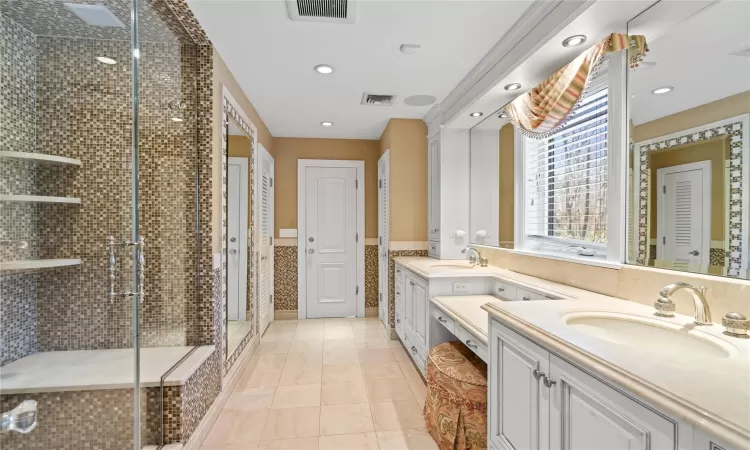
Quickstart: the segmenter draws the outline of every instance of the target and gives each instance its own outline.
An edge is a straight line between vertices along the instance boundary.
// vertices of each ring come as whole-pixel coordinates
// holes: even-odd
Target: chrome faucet
[[[479,251],[472,247],[466,247],[462,252],[462,254],[466,254],[468,250],[474,252],[476,256],[473,255],[469,256],[469,261],[474,268],[478,261],[481,267],[487,267],[488,263],[487,259],[482,257]]]
[[[24,434],[30,432],[36,427],[37,421],[37,402],[34,400],[25,400],[18,406],[12,410],[5,412],[0,415],[0,432],[7,433],[12,431]]]
[[[680,290],[685,290],[690,293],[694,301],[695,313],[694,323],[697,325],[711,325],[711,315],[709,306],[705,296],[707,286],[701,286],[697,288],[687,283],[681,282],[677,282],[666,286],[660,291],[660,297],[655,303],[656,315],[667,317],[674,317],[675,305],[671,298],[674,293]]]

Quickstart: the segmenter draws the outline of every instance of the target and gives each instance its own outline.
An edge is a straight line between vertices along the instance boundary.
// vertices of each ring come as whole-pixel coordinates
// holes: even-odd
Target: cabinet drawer
[[[424,376],[426,369],[426,351],[418,345],[417,341],[407,332],[405,335],[404,344],[408,353],[409,353],[414,362],[417,367],[422,373]]]
[[[404,330],[400,312],[396,309],[395,316],[395,328],[397,336],[403,340],[404,338]]]
[[[459,325],[455,325],[455,334],[458,339],[466,345],[485,362],[489,363],[488,350],[487,345],[481,342],[470,333],[463,328]]]
[[[403,286],[405,274],[406,270],[400,265],[396,264],[395,267],[395,271],[394,275],[396,284],[401,283]]]
[[[455,334],[455,323],[453,319],[444,313],[436,307],[432,307],[431,309],[433,317],[452,334]]]
[[[440,257],[439,244],[440,243],[430,241],[428,244],[428,255],[431,257],[438,258]]]
[[[541,300],[545,300],[547,299],[544,295],[518,287],[520,288],[516,289],[515,301],[520,301]]]
[[[396,311],[403,313],[404,301],[404,289],[402,283],[396,283],[394,290],[395,299]]]
[[[515,300],[517,291],[517,286],[500,281],[494,281],[493,295],[500,298],[507,300]]]

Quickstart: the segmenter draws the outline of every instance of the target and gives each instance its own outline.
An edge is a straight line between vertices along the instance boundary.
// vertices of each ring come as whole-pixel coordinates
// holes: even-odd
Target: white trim
[[[240,225],[239,248],[239,298],[243,307],[239,308],[239,320],[245,321],[247,317],[247,298],[248,294],[247,289],[248,261],[247,257],[248,243],[248,201],[249,185],[248,158],[242,157],[228,157],[228,164],[235,164],[240,166],[240,182],[239,186],[240,204]]]
[[[385,306],[385,317],[380,319],[386,328],[390,328],[389,319],[389,312],[390,308],[389,301],[389,260],[387,252],[381,254],[381,249],[389,247],[390,226],[390,149],[386,149],[378,161],[378,238],[374,240],[378,246],[378,298],[377,315],[379,318],[381,309]],[[382,189],[380,184],[383,179],[385,181]],[[381,196],[381,188],[385,194]],[[383,169],[381,173],[381,161],[383,166]],[[385,274],[385,279],[381,276]],[[385,302],[384,306],[381,302]]]
[[[275,178],[275,160],[273,157],[262,144],[259,143],[255,148],[255,174],[254,179],[256,183],[255,194],[255,223],[258,224],[254,229],[255,241],[262,246],[261,235],[261,200],[260,202],[261,184],[262,158],[268,158],[271,162],[270,170],[272,178]],[[275,284],[274,269],[275,246],[279,245],[277,241],[274,237],[269,255],[269,267],[270,291],[273,301],[269,307],[270,311],[269,327],[275,320],[275,301],[274,288]],[[271,237],[275,236],[274,214],[275,216],[275,185],[271,183],[269,194],[269,224]],[[259,270],[261,262],[261,252],[259,246],[255,252],[256,266]],[[259,298],[260,288],[258,285],[256,298],[258,298],[258,302],[267,300]],[[260,279],[258,274],[257,279],[259,285]],[[295,243],[297,239],[292,239]]]
[[[662,187],[664,186],[665,178],[667,174],[693,170],[703,170],[702,202],[704,204],[702,209],[703,213],[702,242],[700,264],[701,270],[705,270],[710,264],[710,257],[711,215],[712,208],[711,201],[711,160],[702,161],[657,169],[657,194],[661,200],[660,204],[664,205],[664,195]],[[662,243],[665,235],[664,225],[666,220],[665,215],[667,211],[663,208],[657,208],[657,237],[656,241],[657,251],[657,259],[664,261],[664,247]],[[709,205],[708,209],[705,205]]]
[[[302,263],[305,259],[305,247],[304,238],[306,227],[305,207],[306,193],[305,187],[306,173],[305,169],[309,167],[346,168],[356,168],[358,184],[357,194],[357,232],[361,238],[358,241],[356,246],[357,252],[356,258],[357,264],[357,283],[359,290],[356,301],[357,317],[365,317],[365,233],[365,189],[364,160],[328,160],[298,159],[297,196],[298,238],[297,237],[298,267],[298,319],[306,319],[306,264]]]
[[[276,247],[297,246],[298,244],[298,238],[294,237],[296,238],[275,238],[274,245]]]
[[[398,251],[421,250],[427,250],[429,245],[428,241],[389,241],[389,251]]]
[[[568,255],[564,256],[546,252],[515,249],[511,249],[511,253],[528,256],[557,260],[572,263],[602,267],[615,269],[619,269],[623,267],[623,264],[604,260],[602,259],[588,257]]]

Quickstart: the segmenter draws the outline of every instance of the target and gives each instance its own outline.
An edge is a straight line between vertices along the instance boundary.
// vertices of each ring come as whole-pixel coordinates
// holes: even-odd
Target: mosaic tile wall
[[[730,188],[729,199],[728,248],[723,265],[726,266],[726,277],[746,277],[748,274],[742,273],[741,258],[742,252],[748,250],[741,247],[741,240],[743,229],[743,220],[749,220],[743,217],[742,200],[743,179],[742,175],[743,161],[743,145],[747,144],[748,114],[714,124],[708,124],[698,131],[639,146],[638,151],[640,157],[639,164],[639,174],[633,191],[638,192],[638,250],[637,263],[643,265],[648,264],[652,250],[648,240],[648,196],[649,191],[648,158],[650,152],[715,138],[724,135],[730,135],[729,181]],[[713,264],[719,256],[715,251],[710,257]]]
[[[274,251],[274,299],[276,311],[293,311],[298,309],[298,278],[297,255],[297,246],[275,246]],[[378,307],[378,245],[365,245],[365,307]]]
[[[389,316],[388,323],[391,329],[394,329],[395,317],[395,264],[394,259],[395,257],[410,256],[427,257],[428,255],[427,250],[401,250],[395,251],[391,250],[389,254],[389,302],[388,306],[389,312]]]
[[[185,443],[197,428],[200,422],[221,390],[222,371],[222,352],[216,350],[185,383],[182,387],[181,397],[182,403],[180,438],[164,442],[180,442]]]
[[[0,277],[0,314],[2,325],[0,329],[0,366],[7,364],[36,352],[36,324],[37,320],[36,301],[36,277],[32,275],[11,275]]]
[[[6,411],[15,407],[23,400],[32,399],[38,402],[37,428],[30,434],[0,434],[0,447],[4,450],[75,450],[86,449],[133,450],[133,389],[114,389],[106,390],[4,395],[0,396],[0,411]],[[150,444],[160,443],[160,387],[142,389],[141,398],[142,443]]]

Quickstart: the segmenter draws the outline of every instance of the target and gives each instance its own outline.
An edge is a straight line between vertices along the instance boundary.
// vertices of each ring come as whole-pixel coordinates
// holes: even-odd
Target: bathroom
[[[3,0],[0,4],[0,381],[1,449],[251,449],[636,448],[730,450],[750,448],[750,204],[750,1],[403,2],[397,15],[383,2],[311,0],[327,17],[305,17],[304,2],[218,2],[207,0]],[[486,395],[443,430],[435,428],[435,415],[458,412],[435,401],[447,388],[432,371],[456,357]],[[550,85],[573,95],[549,107]]]

